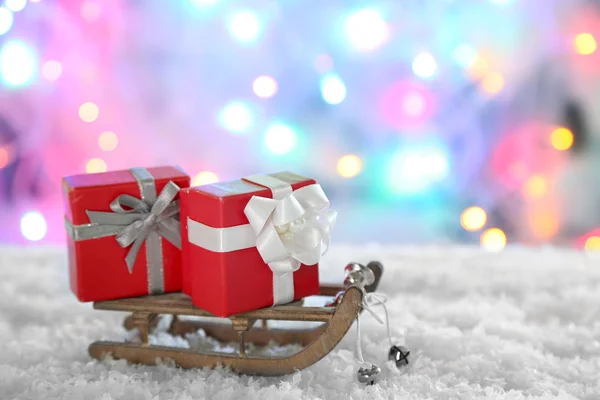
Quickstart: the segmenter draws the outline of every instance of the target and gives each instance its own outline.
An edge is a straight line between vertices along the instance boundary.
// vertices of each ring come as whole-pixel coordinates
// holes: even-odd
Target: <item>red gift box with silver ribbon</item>
[[[320,185],[314,180],[287,172],[273,174],[249,176],[239,180],[196,187],[181,191],[181,200],[183,291],[192,297],[193,304],[217,316],[222,317],[279,304],[283,304],[319,293],[318,261],[329,245],[330,231],[335,222],[336,212],[328,210],[329,202]]]
[[[70,176],[63,179],[64,196],[66,205],[65,226],[68,236],[69,272],[71,288],[81,302],[106,300],[181,291],[181,229],[179,219],[179,189],[189,187],[190,177],[176,167],[168,167],[140,168],[102,173]]]

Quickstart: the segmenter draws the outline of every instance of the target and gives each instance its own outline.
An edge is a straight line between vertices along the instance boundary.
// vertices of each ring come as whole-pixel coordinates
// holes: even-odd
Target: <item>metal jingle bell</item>
[[[373,364],[370,368],[365,368],[361,367],[357,373],[357,378],[359,382],[365,384],[369,385],[373,385],[377,379],[381,371],[381,369],[377,365]]]
[[[371,269],[361,264],[354,262],[350,262],[345,268],[345,277],[344,284],[346,287],[354,285],[364,288],[366,286],[373,284],[375,281],[375,275]]]
[[[393,361],[398,369],[408,365],[410,360],[408,358],[410,354],[410,350],[403,346],[394,345],[390,349],[388,355],[388,360]]]

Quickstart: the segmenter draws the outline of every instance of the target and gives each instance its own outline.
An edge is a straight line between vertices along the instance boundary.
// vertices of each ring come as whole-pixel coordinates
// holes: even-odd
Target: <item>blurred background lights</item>
[[[524,196],[531,199],[543,197],[547,191],[547,183],[544,177],[536,175],[534,175],[527,180],[524,185],[523,192]]]
[[[558,223],[557,212],[550,205],[544,205],[540,206],[534,206],[527,214],[527,221],[532,235],[537,239],[547,240],[553,237],[558,231]]]
[[[410,148],[404,148],[392,157],[388,167],[387,176],[387,185],[392,192],[399,194],[416,194],[445,178],[449,171],[449,165],[448,156],[444,150],[435,146],[414,146]]]
[[[5,167],[9,164],[10,158],[9,150],[8,149],[4,147],[0,147],[0,169],[1,169]]]
[[[593,35],[589,33],[582,33],[577,35],[574,42],[576,51],[582,55],[588,55],[592,54],[596,51],[597,47],[597,43]]]
[[[345,178],[350,178],[355,176],[359,174],[362,168],[362,162],[360,158],[355,155],[350,154],[344,156],[340,158],[337,164],[337,170],[340,175]]]
[[[86,167],[86,173],[97,173],[106,172],[107,170],[107,166],[104,160],[97,158],[92,158],[87,162]]]
[[[61,63],[55,60],[50,60],[45,62],[42,66],[42,75],[49,81],[55,81],[61,76],[62,72],[62,67]]]
[[[498,5],[507,6],[513,4],[515,0],[490,0],[491,2],[492,3]]]
[[[118,145],[118,136],[114,132],[108,131],[104,131],[106,132],[101,133],[98,139],[98,144],[101,149],[105,151],[112,151],[116,149]]]
[[[504,85],[504,79],[501,74],[495,72],[491,72],[486,74],[483,79],[481,83],[482,89],[486,92],[490,94],[494,94],[498,93],[503,89]]]
[[[472,65],[476,62],[477,58],[477,53],[476,49],[471,46],[466,44],[463,44],[456,47],[453,55],[456,62],[460,65],[464,67],[468,67]]]
[[[551,143],[554,148],[562,151],[567,150],[573,145],[574,139],[573,133],[569,129],[562,127],[560,127],[552,131],[551,136]]]
[[[418,117],[423,114],[426,108],[426,103],[425,99],[421,93],[416,91],[411,91],[404,96],[402,100],[402,109],[407,116],[414,117]]]
[[[389,27],[378,10],[372,9],[361,9],[351,14],[346,18],[344,26],[346,35],[351,45],[360,50],[372,50],[379,47],[389,39]]]
[[[238,101],[233,101],[225,106],[221,111],[219,115],[219,121],[222,127],[231,132],[237,134],[244,134],[254,126],[254,119],[253,114],[250,108],[246,103]]]
[[[230,16],[227,21],[227,29],[234,38],[240,42],[245,43],[253,43],[259,38],[262,29],[260,20],[256,14],[250,11],[238,11]]]
[[[0,7],[0,35],[2,35],[6,33],[11,29],[13,22],[13,14],[11,11],[4,7]]]
[[[40,212],[36,211],[31,211],[24,214],[21,218],[20,223],[20,227],[22,235],[28,240],[33,241],[38,241],[42,239],[46,236],[47,230],[47,225],[46,221],[44,217]]]
[[[278,85],[277,81],[273,78],[267,75],[263,75],[256,78],[253,82],[253,90],[256,95],[261,98],[268,98],[272,97],[276,94],[278,89]]]
[[[78,113],[80,118],[85,122],[93,122],[98,118],[99,112],[98,106],[92,102],[86,102],[79,107]]]
[[[297,135],[293,128],[287,125],[280,123],[273,123],[267,127],[265,134],[265,144],[268,151],[276,155],[282,155],[290,153],[297,145]]]
[[[600,251],[600,237],[596,236],[590,236],[585,242],[584,249],[587,251]]]
[[[414,59],[412,65],[413,72],[418,76],[424,78],[430,78],[434,76],[438,67],[434,58],[430,53],[425,52],[417,55]]]
[[[506,246],[507,240],[505,233],[501,229],[497,228],[492,228],[483,232],[480,238],[480,242],[482,247],[487,250],[495,252],[503,250]]]
[[[326,74],[321,80],[320,85],[321,93],[323,98],[326,103],[334,105],[339,104],[343,101],[346,96],[347,91],[345,86],[343,82],[340,77],[334,74]]]
[[[481,207],[473,206],[464,210],[460,217],[460,221],[461,225],[465,230],[470,231],[477,231],[483,228],[487,221],[487,216],[485,211]]]
[[[13,12],[18,12],[24,9],[27,3],[27,0],[5,0],[4,5],[6,8]]]
[[[11,40],[5,42],[0,51],[0,78],[5,85],[11,87],[17,87],[26,85],[30,83],[34,80],[37,70],[37,58],[33,49],[27,43],[17,40]]]
[[[202,171],[204,172],[200,172],[193,177],[192,182],[192,186],[198,186],[210,184],[219,182],[218,176],[215,173],[207,171]]]

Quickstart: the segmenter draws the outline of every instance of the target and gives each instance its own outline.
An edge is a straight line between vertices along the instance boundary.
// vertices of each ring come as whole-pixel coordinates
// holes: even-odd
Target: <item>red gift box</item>
[[[321,254],[321,239],[329,233],[300,217],[316,204],[310,215],[314,216],[327,208],[329,202],[315,180],[285,172],[268,175],[256,175],[239,180],[208,185],[181,190],[181,199],[183,291],[192,297],[193,304],[217,316],[222,317],[296,300],[319,293],[318,258]],[[296,234],[298,238],[307,237],[313,240],[304,240],[312,249],[312,256],[289,255],[287,251],[285,235],[293,237],[293,233],[283,231],[300,220],[311,228]],[[289,214],[292,209],[296,210],[296,215]],[[306,200],[312,195],[313,202]],[[288,211],[289,216],[280,217]],[[336,217],[329,213],[329,219]]]
[[[106,300],[178,291],[182,288],[180,236],[178,194],[180,188],[190,187],[190,177],[179,169],[168,166],[149,168],[135,168],[128,170],[64,177],[63,184],[66,214],[65,225],[68,235],[69,272],[71,288],[81,302]]]

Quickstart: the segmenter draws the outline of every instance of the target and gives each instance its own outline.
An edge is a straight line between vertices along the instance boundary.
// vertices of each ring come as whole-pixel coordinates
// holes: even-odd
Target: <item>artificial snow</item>
[[[122,326],[123,313],[92,310],[91,304],[79,304],[69,290],[65,253],[60,249],[0,248],[0,399],[128,399],[211,399],[222,400],[245,399],[422,399],[600,399],[600,260],[574,251],[546,249],[510,249],[500,253],[486,253],[478,249],[460,248],[415,248],[366,246],[335,246],[322,265],[322,282],[341,282],[343,268],[348,261],[368,262],[373,259],[381,259],[386,269],[380,291],[388,296],[395,340],[411,349],[411,365],[400,372],[386,360],[388,349],[385,328],[365,312],[361,318],[364,357],[382,367],[382,377],[377,385],[366,387],[356,382],[355,326],[327,357],[307,369],[285,377],[262,377],[240,376],[223,369],[184,370],[173,367],[168,360],[158,367],[131,365],[124,361],[95,361],[88,356],[87,346],[96,339],[136,340],[135,332],[126,332]],[[234,344],[220,345],[198,333],[185,339],[170,336],[159,327],[151,342],[174,346],[235,351]],[[278,347],[274,344],[266,348],[251,350],[256,354],[284,354],[299,350],[294,346]]]

